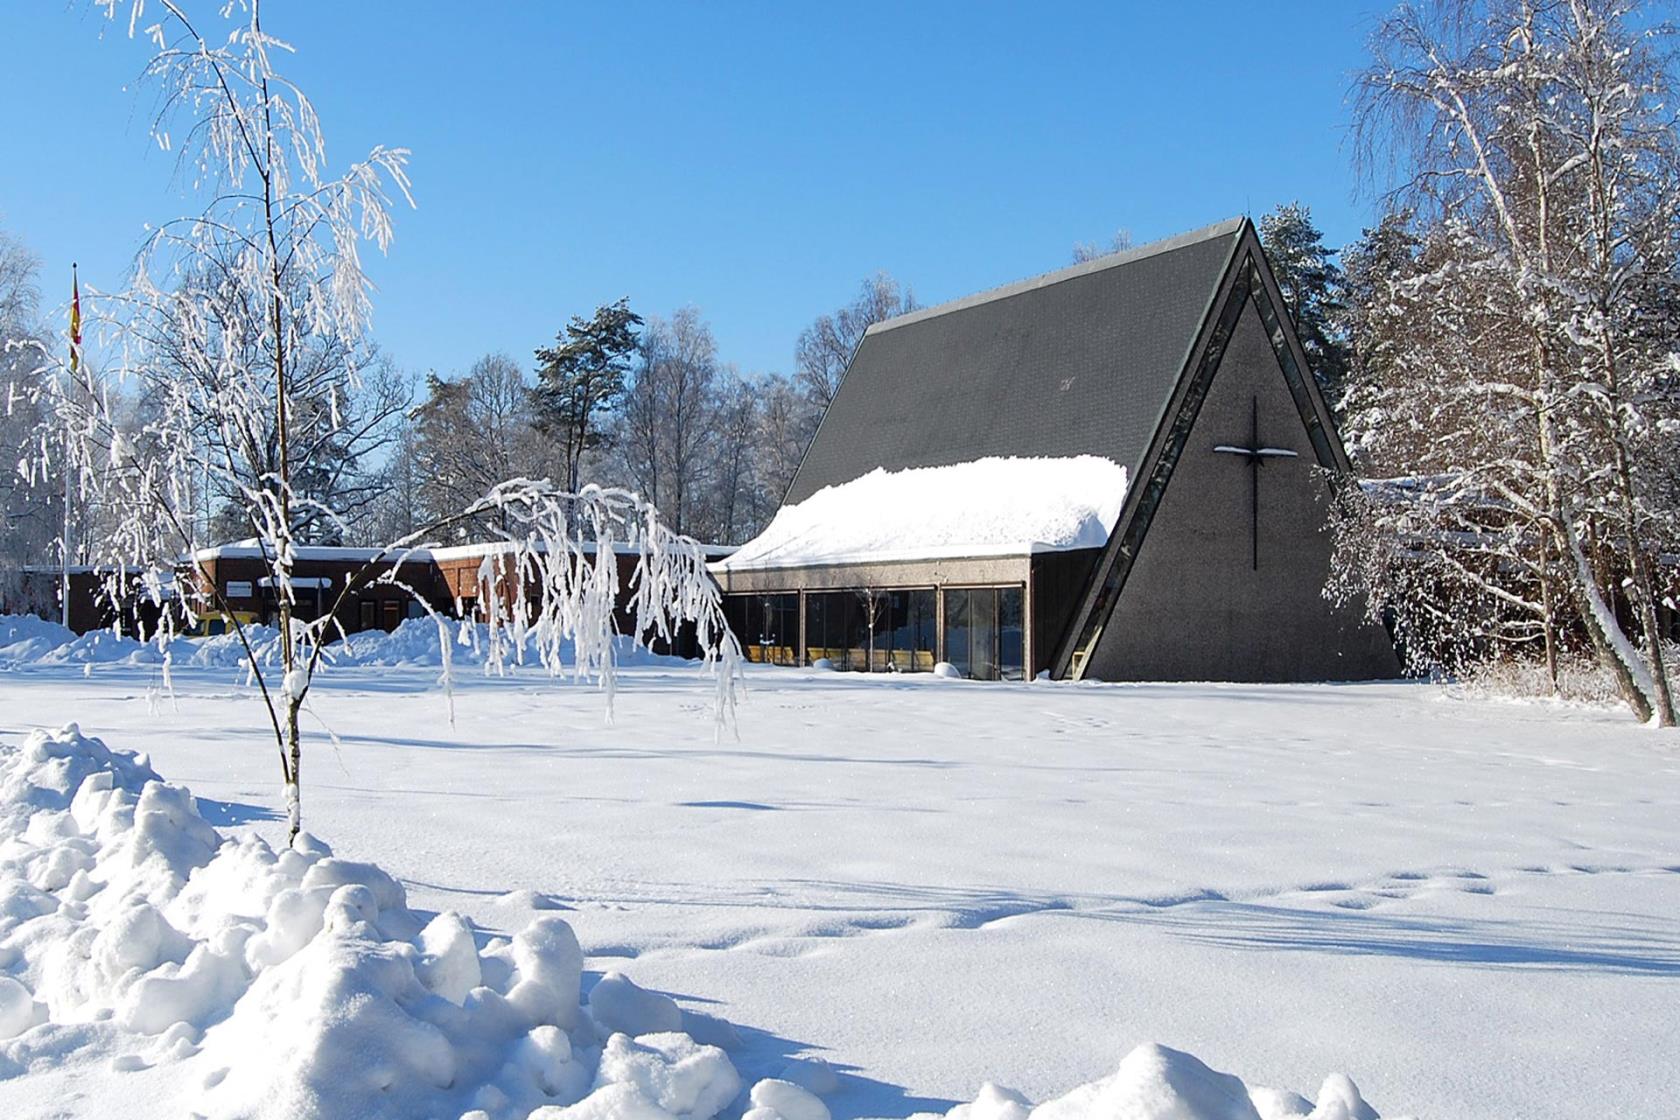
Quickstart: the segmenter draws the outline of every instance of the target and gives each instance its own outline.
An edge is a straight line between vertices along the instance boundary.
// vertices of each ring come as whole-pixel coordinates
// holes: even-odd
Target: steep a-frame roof
[[[866,333],[784,500],[797,503],[825,486],[845,483],[874,469],[943,466],[993,456],[1103,456],[1123,465],[1136,478],[1248,222],[1241,218],[877,324]]]

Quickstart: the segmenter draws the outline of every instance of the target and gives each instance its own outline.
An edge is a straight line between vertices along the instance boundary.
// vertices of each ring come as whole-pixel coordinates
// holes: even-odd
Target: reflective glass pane
[[[813,594],[806,597],[806,656],[811,662],[832,656],[828,653],[827,624],[829,609],[829,597],[821,594]]]
[[[1024,676],[1024,626],[1023,589],[1018,587],[998,589],[998,664],[1000,676],[1006,680],[1021,680]]]
[[[869,667],[869,654],[874,607],[873,598],[867,591],[846,593],[848,613],[846,631],[847,662],[845,667],[859,671],[867,671]]]
[[[935,663],[937,614],[935,592],[931,590],[920,590],[909,593],[911,617],[911,645],[912,657],[911,668],[915,671],[931,671]]]
[[[970,675],[971,658],[970,653],[971,640],[969,622],[969,591],[960,589],[945,591],[945,659],[964,676]]]
[[[998,678],[997,597],[995,589],[986,588],[970,591],[970,628],[972,637],[970,675],[976,679],[989,680]]]

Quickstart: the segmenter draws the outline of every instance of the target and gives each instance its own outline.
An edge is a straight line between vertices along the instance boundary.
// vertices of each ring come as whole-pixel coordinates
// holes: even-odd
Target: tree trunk
[[[1645,674],[1637,652],[1622,633],[1611,608],[1602,595],[1591,565],[1571,522],[1561,521],[1562,548],[1573,558],[1576,576],[1571,589],[1579,613],[1602,663],[1613,679],[1621,696],[1641,722],[1650,722],[1653,713],[1651,682],[1640,680]]]
[[[1651,699],[1659,726],[1672,727],[1676,723],[1674,707],[1667,680],[1649,570],[1638,540],[1638,509],[1633,492],[1632,454],[1620,422],[1620,371],[1613,348],[1614,343],[1609,331],[1601,326],[1599,334],[1610,401],[1609,424],[1618,502],[1620,507],[1622,543],[1629,568],[1629,601],[1643,633],[1652,682]],[[1601,308],[1601,316],[1609,314]]]
[[[288,745],[289,771],[285,792],[288,821],[288,846],[294,843],[301,828],[301,789],[300,776],[301,748],[299,730],[299,708],[302,700],[288,695],[286,700],[287,710],[286,732]]]
[[[1539,443],[1550,528],[1565,560],[1564,573],[1574,573],[1565,583],[1599,659],[1614,680],[1620,695],[1641,722],[1648,722],[1652,716],[1651,689],[1638,679],[1645,673],[1637,653],[1628,642],[1600,590],[1600,584],[1575,527],[1573,515],[1562,489],[1550,408],[1550,360],[1545,338],[1535,337],[1536,378],[1541,387],[1537,413]]]
[[[1652,699],[1658,724],[1664,727],[1676,726],[1676,714],[1667,676],[1661,641],[1661,632],[1656,610],[1654,592],[1651,582],[1649,567],[1630,532],[1628,544],[1632,576],[1631,593],[1643,633],[1645,651],[1652,677],[1653,689]]]
[[[1541,538],[1541,564],[1540,573],[1542,604],[1544,613],[1543,624],[1545,662],[1552,695],[1556,699],[1560,694],[1558,671],[1558,657],[1556,633],[1556,613],[1552,585],[1549,536],[1543,532]]]

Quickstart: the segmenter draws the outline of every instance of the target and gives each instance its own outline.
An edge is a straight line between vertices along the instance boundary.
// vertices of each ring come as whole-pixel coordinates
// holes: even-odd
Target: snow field
[[[479,939],[470,923],[450,910],[427,918],[409,909],[403,886],[375,865],[343,859],[305,832],[291,849],[277,851],[255,834],[225,837],[203,819],[190,792],[161,780],[145,757],[111,749],[70,725],[0,749],[0,1067],[0,1076],[21,1077],[92,1046],[109,1058],[112,1077],[175,1064],[183,1067],[175,1104],[203,1117],[458,1116],[466,1120],[705,1120],[738,1109],[747,1120],[831,1120],[820,1095],[838,1086],[833,1071],[820,1061],[797,1062],[746,1090],[726,1051],[684,1034],[685,1016],[671,999],[610,971],[581,999],[584,955],[570,924],[555,914],[537,914],[514,937]],[[1176,1051],[1146,1045],[1129,1054],[1116,1074],[1033,1109],[1017,1094],[987,1084],[973,1103],[950,1110],[951,1120],[1286,1120],[1374,1120],[1346,1078],[1329,1079],[1315,1106],[1291,1094],[1255,1090]],[[110,1028],[92,1037],[78,1028],[91,1023]]]
[[[1604,1100],[1659,1102],[1680,1093],[1665,1029],[1680,991],[1677,740],[1636,726],[1615,708],[1482,701],[1430,686],[1007,685],[772,669],[749,670],[738,736],[715,737],[703,675],[687,662],[653,662],[626,672],[611,723],[596,689],[560,686],[542,669],[459,673],[453,715],[424,656],[408,667],[328,669],[311,689],[305,822],[344,855],[377,864],[401,884],[422,931],[438,912],[458,912],[480,958],[540,917],[564,917],[585,950],[580,1023],[603,1019],[618,974],[679,1005],[682,1034],[726,1054],[743,1085],[723,1120],[751,1109],[751,1084],[775,1078],[812,1089],[836,1120],[949,1113],[989,1080],[1042,1103],[1113,1071],[1139,1041],[1153,1038],[1258,1083],[1302,1089],[1345,1069],[1383,1110],[1468,1120],[1569,1120],[1602,1114]],[[158,665],[33,663],[0,673],[0,754],[23,745],[31,727],[77,720],[87,733],[148,754],[155,769],[189,786],[222,845],[285,835],[271,734],[242,669],[181,667],[166,690]],[[23,1037],[58,1041],[20,1054],[0,1042],[0,1116],[15,1120],[94,1116],[175,1120],[207,1094],[203,1080],[232,1063],[234,1009],[192,1034],[138,1035],[109,1017],[32,1025]],[[47,1005],[22,958],[0,960],[0,1006],[13,1016]],[[1302,1096],[1251,1090],[1260,1117],[1311,1111]],[[458,994],[471,975],[416,969],[422,987]],[[415,955],[464,962],[440,927]],[[474,1102],[443,1092],[436,1116],[454,1120]],[[199,1052],[161,1061],[158,1041]],[[584,1037],[563,1030],[576,1061]]]

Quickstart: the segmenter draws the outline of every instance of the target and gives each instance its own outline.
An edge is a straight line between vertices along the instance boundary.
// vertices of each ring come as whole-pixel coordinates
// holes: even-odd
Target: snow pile
[[[156,644],[102,629],[79,635],[57,623],[27,615],[23,616],[0,616],[0,668],[28,665],[163,665],[166,655]],[[205,638],[179,638],[168,644],[168,656],[172,665],[211,668],[243,665],[245,654],[237,636],[231,633]],[[246,636],[266,664],[278,660],[277,631],[270,627],[255,625],[246,627]]]
[[[960,1106],[946,1113],[948,1120],[1273,1120],[1378,1120],[1378,1113],[1363,1100],[1353,1082],[1342,1074],[1332,1075],[1323,1083],[1316,1103],[1289,1091],[1248,1087],[1236,1076],[1214,1071],[1192,1055],[1150,1043],[1130,1051],[1112,1076],[1083,1086],[1034,1108],[1015,1092],[987,1083],[972,1104]]]
[[[765,532],[713,567],[721,571],[876,561],[993,556],[1102,547],[1107,543],[1128,490],[1126,469],[1103,457],[1086,455],[1062,458],[986,458],[962,464],[888,472],[881,468],[845,484],[824,488],[798,504],[781,509]]]
[[[0,615],[0,665],[35,662],[46,654],[74,640],[74,633],[61,625],[32,615]]]
[[[728,1052],[683,1033],[690,1021],[671,999],[611,971],[582,999],[584,955],[569,924],[554,914],[539,914],[511,939],[485,937],[453,911],[426,917],[409,910],[403,886],[377,866],[341,859],[308,834],[278,853],[254,833],[225,838],[202,818],[189,791],[161,780],[144,757],[112,750],[70,725],[0,749],[0,1078],[100,1057],[113,1077],[167,1065],[182,1110],[207,1118],[458,1117],[462,1120],[708,1120],[727,1113],[748,1120],[831,1120],[821,1096],[842,1088],[841,1079],[821,1060],[795,1060],[749,1088]],[[1116,1074],[1034,1108],[1018,1094],[989,1084],[946,1120],[1376,1120],[1349,1080],[1332,1076],[1314,1104],[1291,1093],[1254,1089],[1179,1052],[1144,1045],[1125,1058]],[[703,1019],[726,1047],[738,1044],[728,1025]]]
[[[112,750],[69,726],[55,733],[34,731],[20,746],[0,749],[0,1074],[17,1076],[38,1063],[56,1064],[89,1046],[109,1049],[116,1073],[179,1062],[182,1102],[206,1117],[483,1115],[493,1118],[553,1115],[674,1117],[708,1120],[740,1094],[740,1077],[724,1052],[671,1031],[632,1038],[602,1029],[580,997],[583,955],[567,923],[541,914],[512,939],[480,940],[465,919],[447,911],[426,921],[408,909],[403,887],[376,866],[338,859],[306,833],[293,849],[277,852],[255,834],[226,839],[203,820],[188,790],[162,782],[144,758]],[[631,1029],[681,1024],[674,1002],[617,979],[613,1021]]]
[[[27,664],[74,665],[123,663],[138,664],[162,663],[163,655],[156,647],[102,629],[79,635],[55,622],[31,616],[0,616],[0,667]]]

